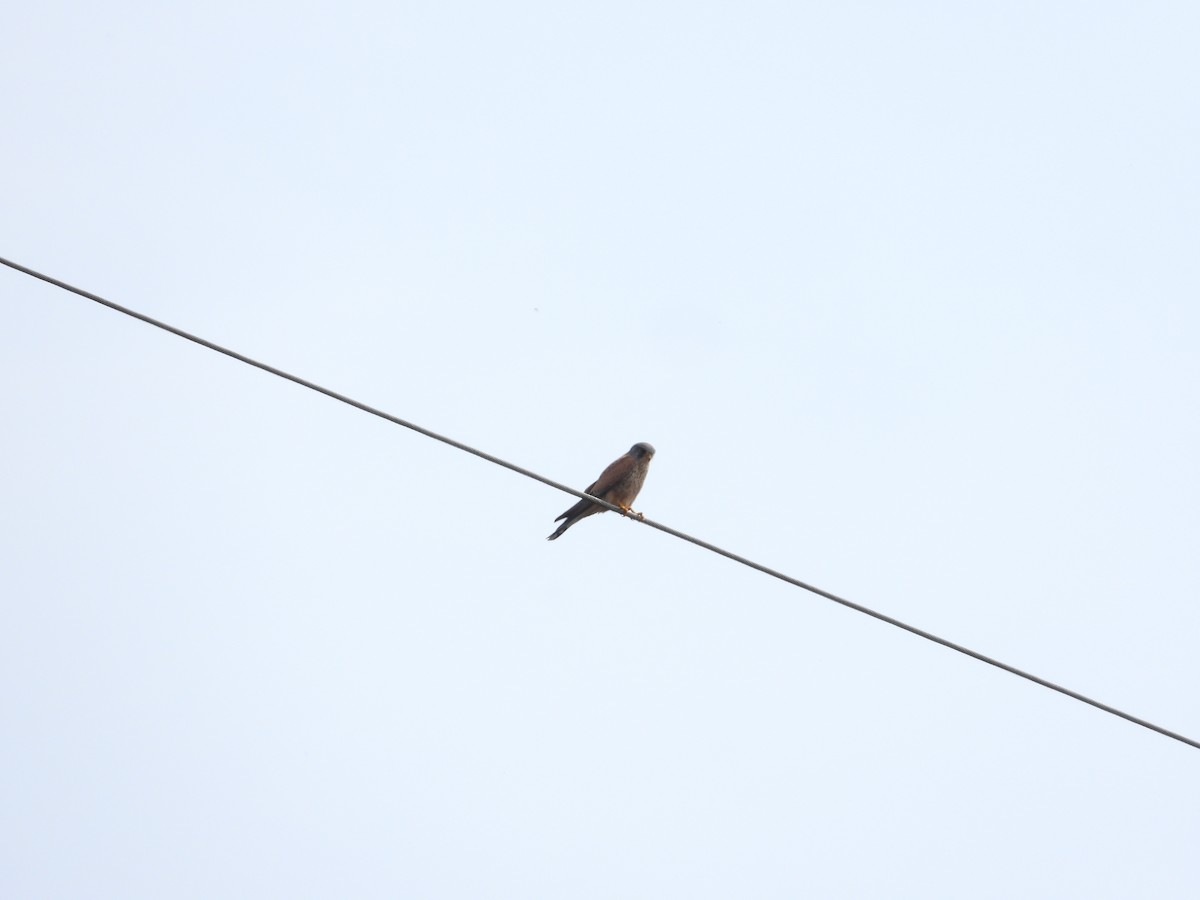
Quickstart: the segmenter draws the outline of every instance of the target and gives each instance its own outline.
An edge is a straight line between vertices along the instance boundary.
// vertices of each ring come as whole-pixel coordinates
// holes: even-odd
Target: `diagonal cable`
[[[626,515],[619,507],[487,453],[265,363],[259,361],[10,260],[0,257],[1,264],[222,354],[449,445],[579,498],[589,499],[609,510]],[[844,598],[712,544],[649,519],[631,515],[634,520],[851,609],[1093,707],[1198,749],[1200,742],[949,640]]]

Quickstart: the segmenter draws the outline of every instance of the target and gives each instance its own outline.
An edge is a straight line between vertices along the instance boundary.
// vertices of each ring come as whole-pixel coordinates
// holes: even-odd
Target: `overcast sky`
[[[0,254],[581,489],[636,441],[658,448],[636,507],[645,515],[1197,739],[1200,735],[1200,8],[1178,3],[90,3],[9,3],[1,35]],[[9,898],[1023,898],[1194,898],[1200,891],[1200,752],[612,514],[586,519],[553,544],[544,539],[573,497],[0,267],[3,507],[0,523],[0,895]]]

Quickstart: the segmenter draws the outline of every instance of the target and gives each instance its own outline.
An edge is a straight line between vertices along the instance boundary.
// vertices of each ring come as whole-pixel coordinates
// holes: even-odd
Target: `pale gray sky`
[[[11,4],[0,41],[4,112],[1,254],[580,488],[636,440],[659,450],[637,507],[647,515],[1181,732],[1200,737],[1200,13],[1194,3],[295,4]],[[956,898],[1194,898],[1200,888],[1200,753],[610,514],[582,522],[554,544],[543,540],[572,498],[5,269],[0,270],[4,515],[0,519],[0,896],[16,898]]]

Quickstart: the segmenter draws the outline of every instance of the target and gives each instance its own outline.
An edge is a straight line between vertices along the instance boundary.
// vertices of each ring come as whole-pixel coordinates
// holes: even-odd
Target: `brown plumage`
[[[615,505],[631,513],[631,505],[643,485],[655,449],[650,444],[642,442],[634,445],[630,451],[606,467],[600,476],[585,492]],[[608,511],[603,507],[584,498],[554,520],[566,520],[546,539],[555,540],[574,524],[587,516]]]

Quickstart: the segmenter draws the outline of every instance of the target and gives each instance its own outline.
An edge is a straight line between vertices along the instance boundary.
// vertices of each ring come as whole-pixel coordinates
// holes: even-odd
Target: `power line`
[[[460,442],[259,361],[7,259],[0,257],[0,262],[8,267],[222,354],[449,445],[579,498],[589,499],[611,511],[626,515],[619,507]],[[1200,742],[1008,664],[807,583],[650,519],[630,517],[639,522],[851,609],[1118,717],[1198,749]]]

